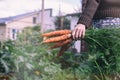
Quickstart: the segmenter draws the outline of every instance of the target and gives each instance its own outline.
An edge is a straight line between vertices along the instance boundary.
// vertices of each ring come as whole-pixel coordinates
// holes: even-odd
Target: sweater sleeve
[[[89,27],[90,24],[97,9],[99,5],[100,1],[101,0],[87,0],[86,3],[84,3],[85,5],[84,6],[84,10],[82,12],[81,16],[80,16],[78,21],[77,24],[81,23],[82,24],[86,25],[86,27]],[[82,1],[84,2],[84,0]]]

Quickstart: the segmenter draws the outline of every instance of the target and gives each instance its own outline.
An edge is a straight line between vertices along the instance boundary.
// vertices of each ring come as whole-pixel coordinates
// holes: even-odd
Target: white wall
[[[53,17],[51,11],[49,10],[45,10],[44,15],[44,20],[43,31],[52,30],[50,29],[55,30],[55,26],[53,21]],[[38,19],[39,22],[41,22],[41,14],[40,12]]]
[[[0,26],[0,41],[1,41],[5,40],[6,31],[6,27],[4,26]]]
[[[78,17],[72,17],[71,15],[70,20],[71,21],[70,24],[71,30],[74,30],[76,23],[77,25]],[[81,41],[79,40],[75,42],[74,47],[75,49],[76,47],[78,53],[79,52],[81,51]]]
[[[33,17],[37,17],[38,16],[36,13],[35,15],[27,16],[26,16],[23,18],[18,19],[7,23],[6,28],[6,36],[4,36],[8,39],[15,40],[17,37],[18,32],[20,32],[26,27],[30,27],[35,25],[37,25],[33,23]],[[13,33],[13,30],[15,30],[15,33]],[[14,34],[14,39],[13,37]]]

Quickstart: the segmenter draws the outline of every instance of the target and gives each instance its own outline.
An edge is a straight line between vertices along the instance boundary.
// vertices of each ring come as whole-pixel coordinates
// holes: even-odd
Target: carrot
[[[49,43],[56,42],[60,41],[65,40],[71,37],[71,34],[66,34],[64,35],[55,37],[49,38],[43,41],[43,43]]]
[[[59,56],[63,55],[63,53],[71,46],[69,45],[65,45],[61,47],[59,52],[57,53],[57,57],[61,57]]]
[[[46,37],[57,36],[65,34],[70,34],[71,32],[71,30],[58,30],[56,31],[55,31],[47,33],[42,34],[43,37]]]
[[[63,46],[71,43],[72,42],[72,38],[69,38],[63,41],[61,41],[57,43],[51,47],[50,48],[50,49],[57,48],[61,46]]]
[[[60,42],[57,42],[52,46],[48,49],[52,49],[55,48],[60,47],[60,46],[62,43],[62,41],[58,41]]]

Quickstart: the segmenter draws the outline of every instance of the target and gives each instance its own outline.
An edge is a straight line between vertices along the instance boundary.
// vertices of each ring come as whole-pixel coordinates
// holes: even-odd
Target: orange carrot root
[[[51,49],[60,47],[71,43],[72,41],[72,39],[70,38],[66,39],[65,41],[61,41],[57,43],[51,47],[49,48]]]
[[[55,37],[49,38],[43,41],[43,43],[49,43],[56,42],[60,41],[65,40],[71,37],[71,34],[66,34],[64,35]]]
[[[71,34],[71,30],[59,30],[55,31],[47,33],[42,34],[43,37],[46,37],[57,36],[65,34]]]

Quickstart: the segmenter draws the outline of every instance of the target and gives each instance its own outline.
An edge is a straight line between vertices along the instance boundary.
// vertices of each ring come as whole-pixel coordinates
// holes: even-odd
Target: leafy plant
[[[56,18],[54,22],[55,26],[56,26],[56,30],[65,29],[70,29],[70,23],[69,19],[63,16],[61,16],[63,17],[60,16],[56,17]]]
[[[114,75],[120,72],[120,66],[119,68],[120,63],[119,58],[120,60],[120,48],[119,50],[120,46],[120,29],[114,29],[110,28],[112,29],[93,29],[87,30],[86,35],[84,39],[88,45],[88,51],[84,54],[87,54],[87,56],[88,57],[84,58],[83,63],[84,61],[85,60],[90,70],[90,74],[91,73],[94,75],[101,76],[100,79],[100,80],[104,80],[104,76],[107,75]],[[84,55],[83,53],[82,55]]]
[[[4,41],[6,42],[1,42],[0,45],[0,73],[7,73],[12,72],[12,71],[14,67],[14,62],[12,54],[13,54],[13,49],[14,51],[12,41]]]
[[[20,34],[18,40],[15,41],[15,47],[14,56],[16,67],[16,74],[14,79],[16,78],[18,80],[20,79],[27,80],[31,79],[32,80],[42,79],[43,77],[52,75],[56,73],[56,72],[61,70],[60,67],[60,65],[58,64],[53,63],[51,60],[52,59],[54,55],[52,54],[50,50],[47,50],[48,46],[43,44],[41,44],[42,40],[42,37],[40,35],[41,33],[36,30],[35,30],[31,28],[26,28],[23,34]]]
[[[48,50],[49,45],[47,45],[41,44],[42,40],[41,33],[39,32],[35,29],[28,28],[26,29],[25,29],[24,33],[20,34],[18,40],[15,41],[14,59],[16,64],[16,74],[14,79],[12,80],[22,80],[20,79],[29,80],[72,80],[76,79],[81,80],[111,80],[116,78],[119,79],[120,65],[120,54],[119,56],[120,50],[120,29],[93,29],[87,30],[85,38],[82,40],[85,40],[87,42],[88,46],[88,51],[84,53],[78,54],[80,55],[75,54],[76,52],[69,51],[65,52],[65,54],[59,58],[55,59],[57,51],[59,50],[59,48],[52,50]],[[111,75],[112,77],[112,78],[110,77]]]

